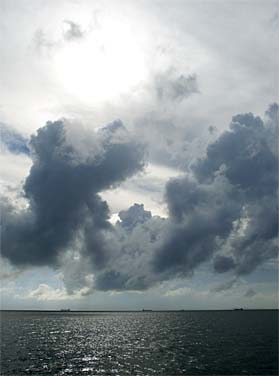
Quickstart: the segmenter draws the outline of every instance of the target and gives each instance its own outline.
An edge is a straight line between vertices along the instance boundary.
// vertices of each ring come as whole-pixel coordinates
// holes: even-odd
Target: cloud
[[[237,278],[233,278],[235,279],[230,280],[219,285],[212,289],[213,292],[220,292],[228,290],[235,286],[237,283]]]
[[[178,108],[177,113],[169,115],[163,114],[164,109],[159,113],[152,112],[141,117],[136,121],[136,133],[148,146],[148,154],[150,162],[162,166],[166,166],[177,170],[188,171],[190,165],[195,162],[197,158],[205,154],[208,143],[215,135],[209,134],[207,123],[206,121],[196,121],[190,118],[190,113],[182,119],[175,118],[180,111]]]
[[[165,201],[168,207],[168,219],[154,216],[139,203],[119,212],[119,219],[114,226],[109,221],[109,206],[100,197],[100,192],[115,186],[143,168],[143,146],[128,132],[119,120],[91,135],[65,121],[50,122],[31,138],[33,165],[24,185],[25,196],[29,202],[29,208],[19,212],[7,204],[4,213],[5,223],[3,229],[3,255],[15,264],[53,265],[62,267],[63,279],[68,293],[73,294],[86,286],[86,292],[116,290],[145,290],[163,281],[191,276],[202,263],[210,263],[216,273],[230,273],[231,280],[219,287],[215,291],[227,290],[235,284],[239,276],[250,273],[263,263],[276,257],[278,250],[277,235],[277,197],[278,183],[277,179],[278,155],[273,141],[278,128],[277,105],[272,105],[266,113],[264,121],[250,113],[234,116],[229,130],[222,133],[219,138],[208,146],[206,156],[196,161],[185,175],[170,179],[165,188]]]
[[[201,160],[193,167],[195,175],[198,177],[199,181],[213,181],[215,174],[223,169],[223,173],[227,178],[231,184],[238,186],[246,193],[255,196],[273,193],[277,186],[277,160],[276,156],[271,149],[268,141],[269,129],[265,127],[261,118],[257,117],[250,113],[246,114],[234,116],[229,131],[224,132],[217,141],[208,146],[206,158]]]
[[[187,98],[193,94],[199,93],[198,85],[197,80],[197,75],[192,75],[184,76],[183,74],[179,75],[176,74],[175,70],[171,68],[163,74],[157,74],[155,77],[155,87],[157,98],[161,100],[181,101],[186,98]]]
[[[124,210],[119,212],[119,217],[121,221],[120,223],[124,228],[131,229],[135,227],[138,223],[143,223],[152,217],[151,212],[149,211],[144,210],[144,205],[135,204],[127,210],[126,211]]]
[[[217,141],[209,145],[206,158],[200,160],[193,166],[193,170],[200,184],[214,184],[218,176],[222,176],[232,186],[241,208],[239,215],[239,221],[245,223],[241,231],[235,231],[227,245],[230,249],[230,255],[215,260],[215,269],[224,272],[224,266],[228,269],[234,269],[238,275],[249,273],[255,269],[258,265],[267,260],[276,257],[278,250],[277,238],[278,232],[278,151],[275,147],[274,142],[278,142],[278,104],[272,104],[266,114],[266,122],[250,113],[234,116],[229,131],[224,132]]]
[[[77,235],[83,239],[84,252],[89,253],[97,264],[103,264],[105,256],[102,246],[104,234],[111,226],[109,222],[109,209],[106,202],[102,201],[98,193],[121,182],[143,168],[143,148],[138,142],[132,139],[120,121],[111,124],[95,134],[91,134],[92,144],[88,146],[89,133],[85,135],[88,149],[79,151],[71,142],[71,130],[66,121],[61,120],[54,122],[48,122],[45,127],[39,129],[36,135],[31,136],[30,146],[32,150],[33,165],[23,187],[25,196],[29,204],[28,209],[19,211],[10,203],[6,200],[3,205],[2,255],[15,264],[48,265],[55,265],[60,252],[70,246]],[[76,133],[72,137],[76,139],[82,138],[82,134]],[[97,145],[94,151],[93,145]]]
[[[221,273],[226,272],[234,268],[236,266],[232,257],[228,257],[221,255],[219,255],[215,257],[214,262],[214,268],[216,272]]]
[[[28,139],[22,136],[22,135],[12,128],[1,122],[0,123],[0,140],[1,146],[3,146],[7,148],[11,153],[18,154],[25,154],[29,155],[30,151],[28,145]]]
[[[63,29],[62,34],[56,35],[51,35],[48,31],[48,33],[40,27],[35,31],[33,38],[33,44],[36,51],[40,53],[49,52],[55,52],[55,50],[63,48],[68,42],[80,41],[84,38],[87,32],[83,30],[79,24],[71,20],[67,19],[62,22]]]
[[[64,20],[64,36],[65,40],[69,41],[76,40],[83,38],[85,33],[81,28],[80,25],[70,20]]]
[[[33,43],[35,48],[37,52],[49,51],[55,48],[61,47],[61,41],[51,40],[49,38],[45,32],[40,28],[35,31],[33,38]]]
[[[154,259],[154,267],[157,272],[172,276],[175,275],[184,276],[191,275],[195,268],[201,263],[210,259],[212,255],[218,248],[221,241],[227,237],[232,229],[232,223],[238,217],[240,210],[240,205],[230,184],[224,179],[220,177],[214,181],[214,184],[199,184],[197,181],[185,177],[172,180],[168,183],[166,190],[166,199],[168,203],[170,216],[169,223],[169,229],[166,233],[165,241],[161,249],[159,249]]]
[[[244,296],[249,298],[253,297],[257,294],[254,289],[251,288],[249,289],[245,292]]]
[[[22,273],[23,271],[22,269],[18,269],[9,264],[9,262],[8,262],[2,258],[0,258],[0,280],[4,280],[5,282],[9,281],[13,281],[17,279]]]
[[[278,251],[278,220],[277,199],[278,181],[277,177],[278,165],[278,155],[271,141],[278,127],[278,105],[272,105],[266,113],[267,118],[265,123],[259,118],[250,113],[233,117],[230,127],[230,131],[226,131],[213,143],[208,146],[207,155],[195,163],[192,168],[193,175],[170,180],[166,187],[166,199],[169,211],[168,225],[164,229],[164,240],[155,252],[152,261],[155,273],[160,274],[162,279],[189,276],[203,262],[213,260],[215,272],[227,272],[231,270],[237,275],[249,274],[259,265],[275,257]]]
[[[272,29],[277,30],[278,30],[279,26],[279,13],[277,12],[275,12],[271,18],[269,20],[269,25]]]
[[[83,297],[84,295],[85,289],[83,289],[77,293],[70,295],[67,292],[65,288],[54,288],[50,286],[47,284],[40,284],[37,288],[28,292],[24,297],[24,298],[29,299],[35,299],[39,301],[61,301],[78,299]]]
[[[167,220],[156,216],[152,216],[149,211],[145,211],[143,205],[135,204],[126,211],[122,211],[120,215],[123,220],[117,221],[110,239],[107,244],[107,251],[109,255],[105,268],[96,272],[94,284],[94,288],[105,291],[110,290],[145,290],[160,281],[160,277],[153,272],[151,262],[156,248],[161,242]]]
[[[179,288],[167,291],[164,295],[170,297],[182,296],[189,295],[192,291],[192,289],[188,287],[179,287]]]

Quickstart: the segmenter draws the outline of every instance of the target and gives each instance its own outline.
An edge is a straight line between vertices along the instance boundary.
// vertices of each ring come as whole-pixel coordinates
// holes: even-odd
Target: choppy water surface
[[[219,374],[236,375],[245,374],[252,375],[277,374],[278,361],[277,352],[278,341],[277,336],[277,311],[218,311],[186,312],[87,313],[21,312],[2,312],[1,359],[1,375],[138,375],[208,375]]]

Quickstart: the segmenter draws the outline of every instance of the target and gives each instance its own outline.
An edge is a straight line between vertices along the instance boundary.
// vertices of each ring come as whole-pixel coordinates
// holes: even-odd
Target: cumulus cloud
[[[234,116],[229,131],[225,131],[217,140],[208,146],[206,156],[192,165],[192,175],[170,180],[166,187],[166,192],[165,196],[169,211],[169,217],[163,227],[163,234],[160,242],[154,247],[154,255],[151,260],[155,281],[191,275],[202,262],[213,260],[215,272],[232,272],[237,276],[250,273],[259,265],[277,256],[278,250],[278,202],[277,198],[278,184],[278,153],[273,143],[277,141],[278,123],[278,105],[272,104],[266,113],[266,122],[250,113]]]
[[[219,139],[208,147],[206,158],[197,162],[193,169],[200,183],[214,184],[217,175],[221,175],[231,184],[238,197],[237,201],[241,204],[242,208],[239,214],[239,221],[245,219],[241,231],[235,232],[227,245],[230,249],[230,255],[215,259],[215,270],[222,272],[233,268],[238,275],[249,273],[266,260],[277,256],[278,248],[277,238],[278,232],[278,151],[273,143],[278,142],[278,104],[272,104],[266,114],[266,124],[259,118],[250,113],[233,117],[230,129],[221,135]]]
[[[240,204],[234,191],[229,183],[221,177],[216,178],[213,184],[200,184],[196,181],[185,177],[174,179],[169,182],[166,189],[166,199],[168,203],[170,216],[169,221],[169,228],[165,236],[165,240],[161,249],[159,249],[153,261],[156,272],[172,276],[174,275],[185,276],[190,275],[197,266],[202,262],[208,260],[211,256],[218,248],[221,241],[227,237],[231,230],[233,221],[238,217],[240,210]]]
[[[143,150],[141,145],[130,137],[121,122],[113,123],[91,136],[99,146],[98,152],[89,149],[87,158],[67,140],[67,126],[64,120],[54,122],[48,122],[45,127],[39,129],[36,135],[31,137],[30,146],[32,150],[33,165],[23,187],[25,196],[29,204],[26,210],[18,211],[8,200],[3,203],[2,255],[15,264],[47,265],[56,264],[59,253],[70,245],[78,234],[83,240],[84,251],[90,253],[97,264],[101,264],[104,260],[105,255],[102,248],[103,233],[110,228],[109,217],[109,209],[106,202],[102,201],[98,193],[115,185],[132,175],[143,167]]]
[[[144,223],[146,220],[151,219],[152,215],[150,211],[148,211],[144,210],[144,208],[143,204],[135,204],[127,210],[125,211],[120,211],[119,216],[119,217],[121,221],[121,226],[126,227],[124,228],[130,229],[134,228],[138,223]]]
[[[119,212],[121,220],[116,223],[111,239],[107,246],[110,257],[104,269],[96,273],[94,285],[96,289],[105,290],[144,290],[156,284],[161,279],[152,271],[152,260],[156,248],[162,242],[162,238],[167,221],[160,217],[151,215],[149,211],[144,210],[143,205],[136,204],[127,210]]]
[[[273,151],[270,147],[268,138],[270,130],[265,127],[260,117],[256,117],[251,113],[234,116],[229,131],[224,132],[217,141],[208,146],[206,158],[199,161],[194,167],[194,172],[200,181],[212,181],[217,173],[223,168],[223,173],[232,184],[237,186],[246,193],[254,196],[264,194],[273,193],[277,186],[277,158]]]
[[[214,291],[229,290],[241,275],[250,273],[261,264],[275,257],[278,251],[277,233],[278,229],[277,192],[278,152],[273,143],[278,131],[278,107],[275,103],[267,110],[264,121],[250,113],[234,116],[229,130],[224,132],[217,140],[209,145],[205,157],[196,161],[184,175],[170,180],[165,187],[165,201],[168,207],[168,219],[155,216],[141,204],[135,204],[126,210],[119,211],[119,219],[114,226],[109,221],[109,209],[107,203],[101,199],[99,193],[125,180],[143,167],[143,146],[128,132],[119,120],[101,129],[91,137],[80,137],[82,131],[66,127],[66,121],[50,122],[31,139],[33,165],[24,185],[24,192],[30,206],[24,211],[18,211],[7,203],[4,209],[3,244],[3,255],[15,264],[53,265],[62,267],[63,279],[68,293],[72,294],[86,287],[86,294],[98,290],[145,290],[163,281],[191,276],[202,263],[209,262],[216,273],[230,273],[230,280]]]

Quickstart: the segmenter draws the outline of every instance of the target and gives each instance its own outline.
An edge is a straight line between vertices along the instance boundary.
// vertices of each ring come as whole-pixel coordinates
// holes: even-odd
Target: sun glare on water
[[[65,44],[56,55],[54,64],[55,68],[55,72],[58,80],[66,92],[85,102],[95,102],[109,101],[136,88],[144,78],[146,73],[145,69],[144,54],[139,42],[130,28],[128,24],[120,24],[112,20],[108,20],[100,27],[84,33],[83,37],[78,39],[72,40]]]

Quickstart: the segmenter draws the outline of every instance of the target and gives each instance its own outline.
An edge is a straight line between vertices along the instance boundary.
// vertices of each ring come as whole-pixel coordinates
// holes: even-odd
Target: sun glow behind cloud
[[[105,101],[109,101],[136,88],[146,77],[146,69],[143,49],[141,48],[140,41],[132,30],[130,25],[108,17],[102,20],[102,25],[93,30],[85,31],[83,37],[65,44],[56,54],[53,62],[54,72],[58,81],[64,89],[64,90],[83,102],[94,103],[99,103]]]

